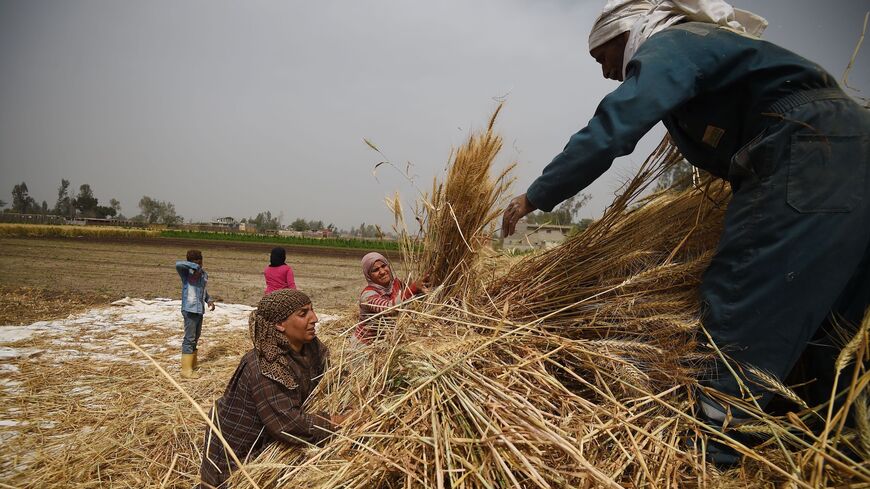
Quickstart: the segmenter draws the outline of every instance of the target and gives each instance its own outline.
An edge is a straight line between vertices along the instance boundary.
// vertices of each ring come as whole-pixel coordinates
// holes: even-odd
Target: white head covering
[[[724,0],[609,0],[594,24],[589,37],[589,47],[590,51],[625,32],[630,32],[625,52],[623,70],[639,48],[648,38],[670,26],[683,21],[705,22],[731,28],[739,32],[759,37],[768,24],[765,19],[753,13],[734,8]]]

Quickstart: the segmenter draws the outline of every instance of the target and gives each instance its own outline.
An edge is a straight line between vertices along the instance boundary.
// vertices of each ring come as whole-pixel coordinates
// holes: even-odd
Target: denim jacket
[[[208,275],[204,270],[198,281],[190,283],[189,279],[200,267],[195,263],[188,261],[176,261],[176,269],[181,279],[182,287],[182,311],[200,314],[204,314],[205,310],[204,304],[210,302],[211,299],[207,290]]]

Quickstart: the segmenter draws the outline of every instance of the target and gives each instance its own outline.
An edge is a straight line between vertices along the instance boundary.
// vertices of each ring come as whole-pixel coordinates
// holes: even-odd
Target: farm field
[[[62,316],[76,307],[107,303],[124,297],[147,298],[177,298],[181,289],[173,266],[176,260],[183,259],[187,249],[196,248],[203,250],[205,269],[210,273],[209,291],[221,302],[254,305],[261,296],[263,288],[262,270],[268,263],[268,255],[272,245],[257,243],[206,242],[175,239],[145,240],[5,239],[0,239],[0,323],[19,324],[30,319],[49,319]],[[336,312],[353,305],[359,290],[364,284],[358,264],[363,252],[355,250],[306,249],[301,253],[290,248],[286,260],[293,267],[299,288],[309,294],[319,310]],[[40,313],[49,304],[54,304],[50,310]]]
[[[0,244],[0,447],[0,485],[37,488],[91,485],[95,487],[191,487],[196,481],[204,422],[193,407],[131,342],[138,346],[173,377],[179,378],[181,323],[178,279],[173,264],[189,247],[202,249],[212,295],[219,300],[216,311],[206,314],[200,346],[200,379],[184,382],[184,388],[205,410],[222,392],[241,356],[249,347],[247,316],[263,291],[262,269],[268,262],[269,245],[223,243],[110,241],[27,239],[1,239]],[[337,338],[327,330],[339,315],[353,323],[356,295],[363,284],[357,257],[344,254],[287,253],[288,262],[294,268],[298,285],[312,297],[327,337]],[[176,430],[161,429],[170,423]]]

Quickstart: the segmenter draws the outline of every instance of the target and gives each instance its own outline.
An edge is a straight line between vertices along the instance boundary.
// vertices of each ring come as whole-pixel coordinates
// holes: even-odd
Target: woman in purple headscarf
[[[388,315],[394,315],[396,311],[388,311],[394,306],[418,294],[426,292],[426,288],[420,283],[412,282],[406,287],[400,279],[395,277],[389,262],[381,253],[372,252],[365,255],[362,259],[362,270],[367,283],[359,297],[360,320],[355,330],[355,338],[362,343],[369,344],[378,334],[378,330],[373,321],[374,317],[381,318]]]

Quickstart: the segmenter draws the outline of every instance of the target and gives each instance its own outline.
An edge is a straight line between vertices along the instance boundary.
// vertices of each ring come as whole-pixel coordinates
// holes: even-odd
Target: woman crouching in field
[[[406,287],[399,278],[395,278],[389,262],[384,256],[376,252],[372,252],[365,255],[362,259],[362,270],[367,283],[359,298],[360,320],[355,330],[355,337],[357,341],[367,344],[377,337],[380,328],[384,326],[384,316],[393,316],[397,313],[388,309],[418,294],[429,292],[422,283],[412,282]]]
[[[273,440],[295,445],[323,441],[347,415],[328,415],[320,413],[305,413],[303,403],[315,387],[326,369],[328,350],[315,334],[315,325],[318,320],[308,296],[298,290],[282,289],[263,297],[249,319],[250,334],[254,348],[243,356],[225,391],[212,412],[212,419],[235,454],[243,462],[256,458]],[[202,488],[224,487],[235,465],[219,438],[209,428],[205,440],[205,450],[201,468]]]

